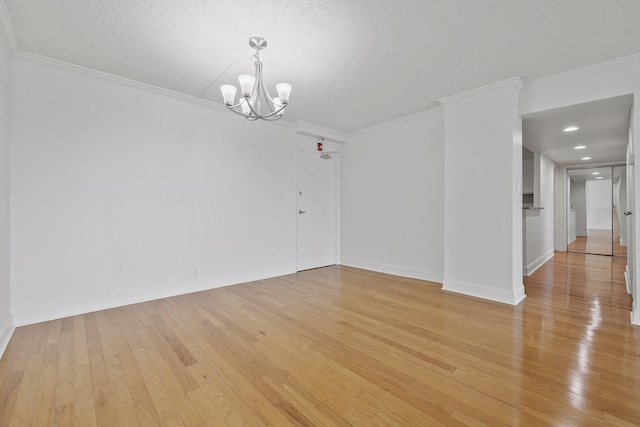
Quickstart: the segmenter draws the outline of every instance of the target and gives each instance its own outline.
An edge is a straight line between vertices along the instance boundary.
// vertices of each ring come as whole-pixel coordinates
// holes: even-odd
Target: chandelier
[[[226,84],[220,87],[223,97],[225,106],[230,110],[245,117],[247,119],[253,121],[260,119],[265,120],[277,120],[283,117],[285,108],[287,107],[292,86],[286,83],[279,83],[275,86],[279,97],[271,98],[263,83],[262,64],[259,57],[260,51],[266,48],[267,44],[266,40],[258,36],[250,37],[249,43],[250,47],[256,50],[255,54],[250,58],[254,60],[255,72],[255,76],[244,74],[238,76],[240,86],[241,96],[237,104],[235,101],[235,97],[237,89],[235,86]]]

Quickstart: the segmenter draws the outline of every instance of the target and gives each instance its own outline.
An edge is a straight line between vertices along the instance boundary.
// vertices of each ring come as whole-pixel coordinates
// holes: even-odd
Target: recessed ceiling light
[[[570,126],[566,128],[565,127],[564,132],[570,132],[578,130],[579,128],[575,126]]]
[[[599,179],[603,179],[603,177],[597,177],[596,179],[601,180]]]
[[[591,160],[591,157],[584,157],[580,160]]]
[[[583,145],[579,145],[581,146],[576,146],[573,148],[577,150],[581,149],[585,149],[587,147]]]
[[[592,172],[592,175],[598,175],[601,173],[599,172]]]

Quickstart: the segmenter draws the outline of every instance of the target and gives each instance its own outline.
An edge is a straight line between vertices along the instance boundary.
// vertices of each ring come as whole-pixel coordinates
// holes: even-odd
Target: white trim
[[[631,324],[638,326],[640,326],[640,309],[636,309],[630,312],[630,318]]]
[[[569,237],[568,244],[570,244],[576,240],[577,239],[577,235],[573,234],[575,235]]]
[[[501,291],[493,288],[488,288],[480,284],[455,281],[445,279],[443,283],[443,290],[445,291],[463,294],[469,296],[485,299],[496,302],[517,306],[526,296],[523,284],[519,285],[517,289],[512,292]]]
[[[13,313],[13,322],[15,326],[22,326],[92,312],[155,300],[233,285],[295,273],[291,268],[282,267],[269,270],[212,278],[199,279],[159,288],[106,298],[77,302],[50,307]]]
[[[553,258],[555,254],[554,249],[549,251],[530,263],[523,268],[523,275],[529,276],[535,272],[539,268],[552,258]]]
[[[595,64],[590,65],[576,69],[561,73],[536,79],[531,81],[530,84],[533,85],[550,82],[557,80],[576,78],[581,75],[600,71],[604,69],[619,67],[628,63],[632,64],[636,63],[640,64],[640,53],[634,54]]]
[[[342,258],[339,264],[351,267],[359,268],[367,270],[399,276],[423,280],[438,283],[442,283],[444,276],[441,274],[423,271],[401,266],[393,265],[385,263],[379,263],[346,258]]]
[[[5,319],[4,323],[0,329],[0,360],[4,353],[15,330],[15,326],[14,326],[11,314]]]
[[[576,232],[576,236],[587,237],[589,236],[589,233],[587,232]]]
[[[625,279],[625,283],[627,294],[631,294],[631,290],[629,278],[629,268],[628,263],[625,267],[624,277]]]
[[[294,132],[297,134],[308,136],[315,138],[323,138],[328,141],[339,143],[345,143],[349,141],[350,134],[323,126],[303,121],[297,121],[294,125]]]
[[[208,108],[218,111],[228,113],[227,108],[223,105],[216,102],[178,92],[152,85],[107,73],[58,60],[27,52],[19,51],[13,57],[14,60],[48,67],[59,70],[63,70],[81,76],[139,90]],[[292,130],[294,129],[294,124],[285,120],[277,120],[268,122],[271,124],[287,127]]]
[[[140,90],[184,101],[222,111],[227,111],[226,107],[220,104],[204,99],[148,84],[100,71],[28,52],[19,51],[13,59],[22,62],[45,66],[59,70],[64,70],[71,73],[86,77]]]
[[[497,82],[447,97],[439,99],[439,102],[444,105],[459,101],[469,97],[473,97],[484,93],[493,91],[504,88],[512,88],[517,93],[521,89],[524,84],[523,80],[518,76],[512,78]]]
[[[8,45],[11,58],[19,52],[19,48],[17,42],[14,29],[4,0],[0,0],[0,36],[4,38]]]
[[[350,135],[352,137],[356,137],[364,135],[373,132],[379,131],[383,129],[391,127],[415,120],[420,120],[434,114],[444,112],[444,106],[438,106],[436,107],[396,119],[385,122],[351,132]]]

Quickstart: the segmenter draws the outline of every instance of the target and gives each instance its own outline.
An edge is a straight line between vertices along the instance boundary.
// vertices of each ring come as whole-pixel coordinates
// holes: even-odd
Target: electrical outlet
[[[193,271],[193,278],[196,279],[200,278],[201,274],[200,268],[194,268]]]

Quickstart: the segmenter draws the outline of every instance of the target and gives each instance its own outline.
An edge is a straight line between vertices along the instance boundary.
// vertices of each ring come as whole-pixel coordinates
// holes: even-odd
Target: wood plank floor
[[[201,426],[391,426],[640,425],[640,328],[629,325],[630,300],[623,281],[624,260],[612,257],[560,253],[526,280],[527,298],[518,308],[440,291],[440,285],[339,266],[318,269],[287,276],[119,308],[18,328],[0,362],[0,426],[72,425],[81,426]]]

